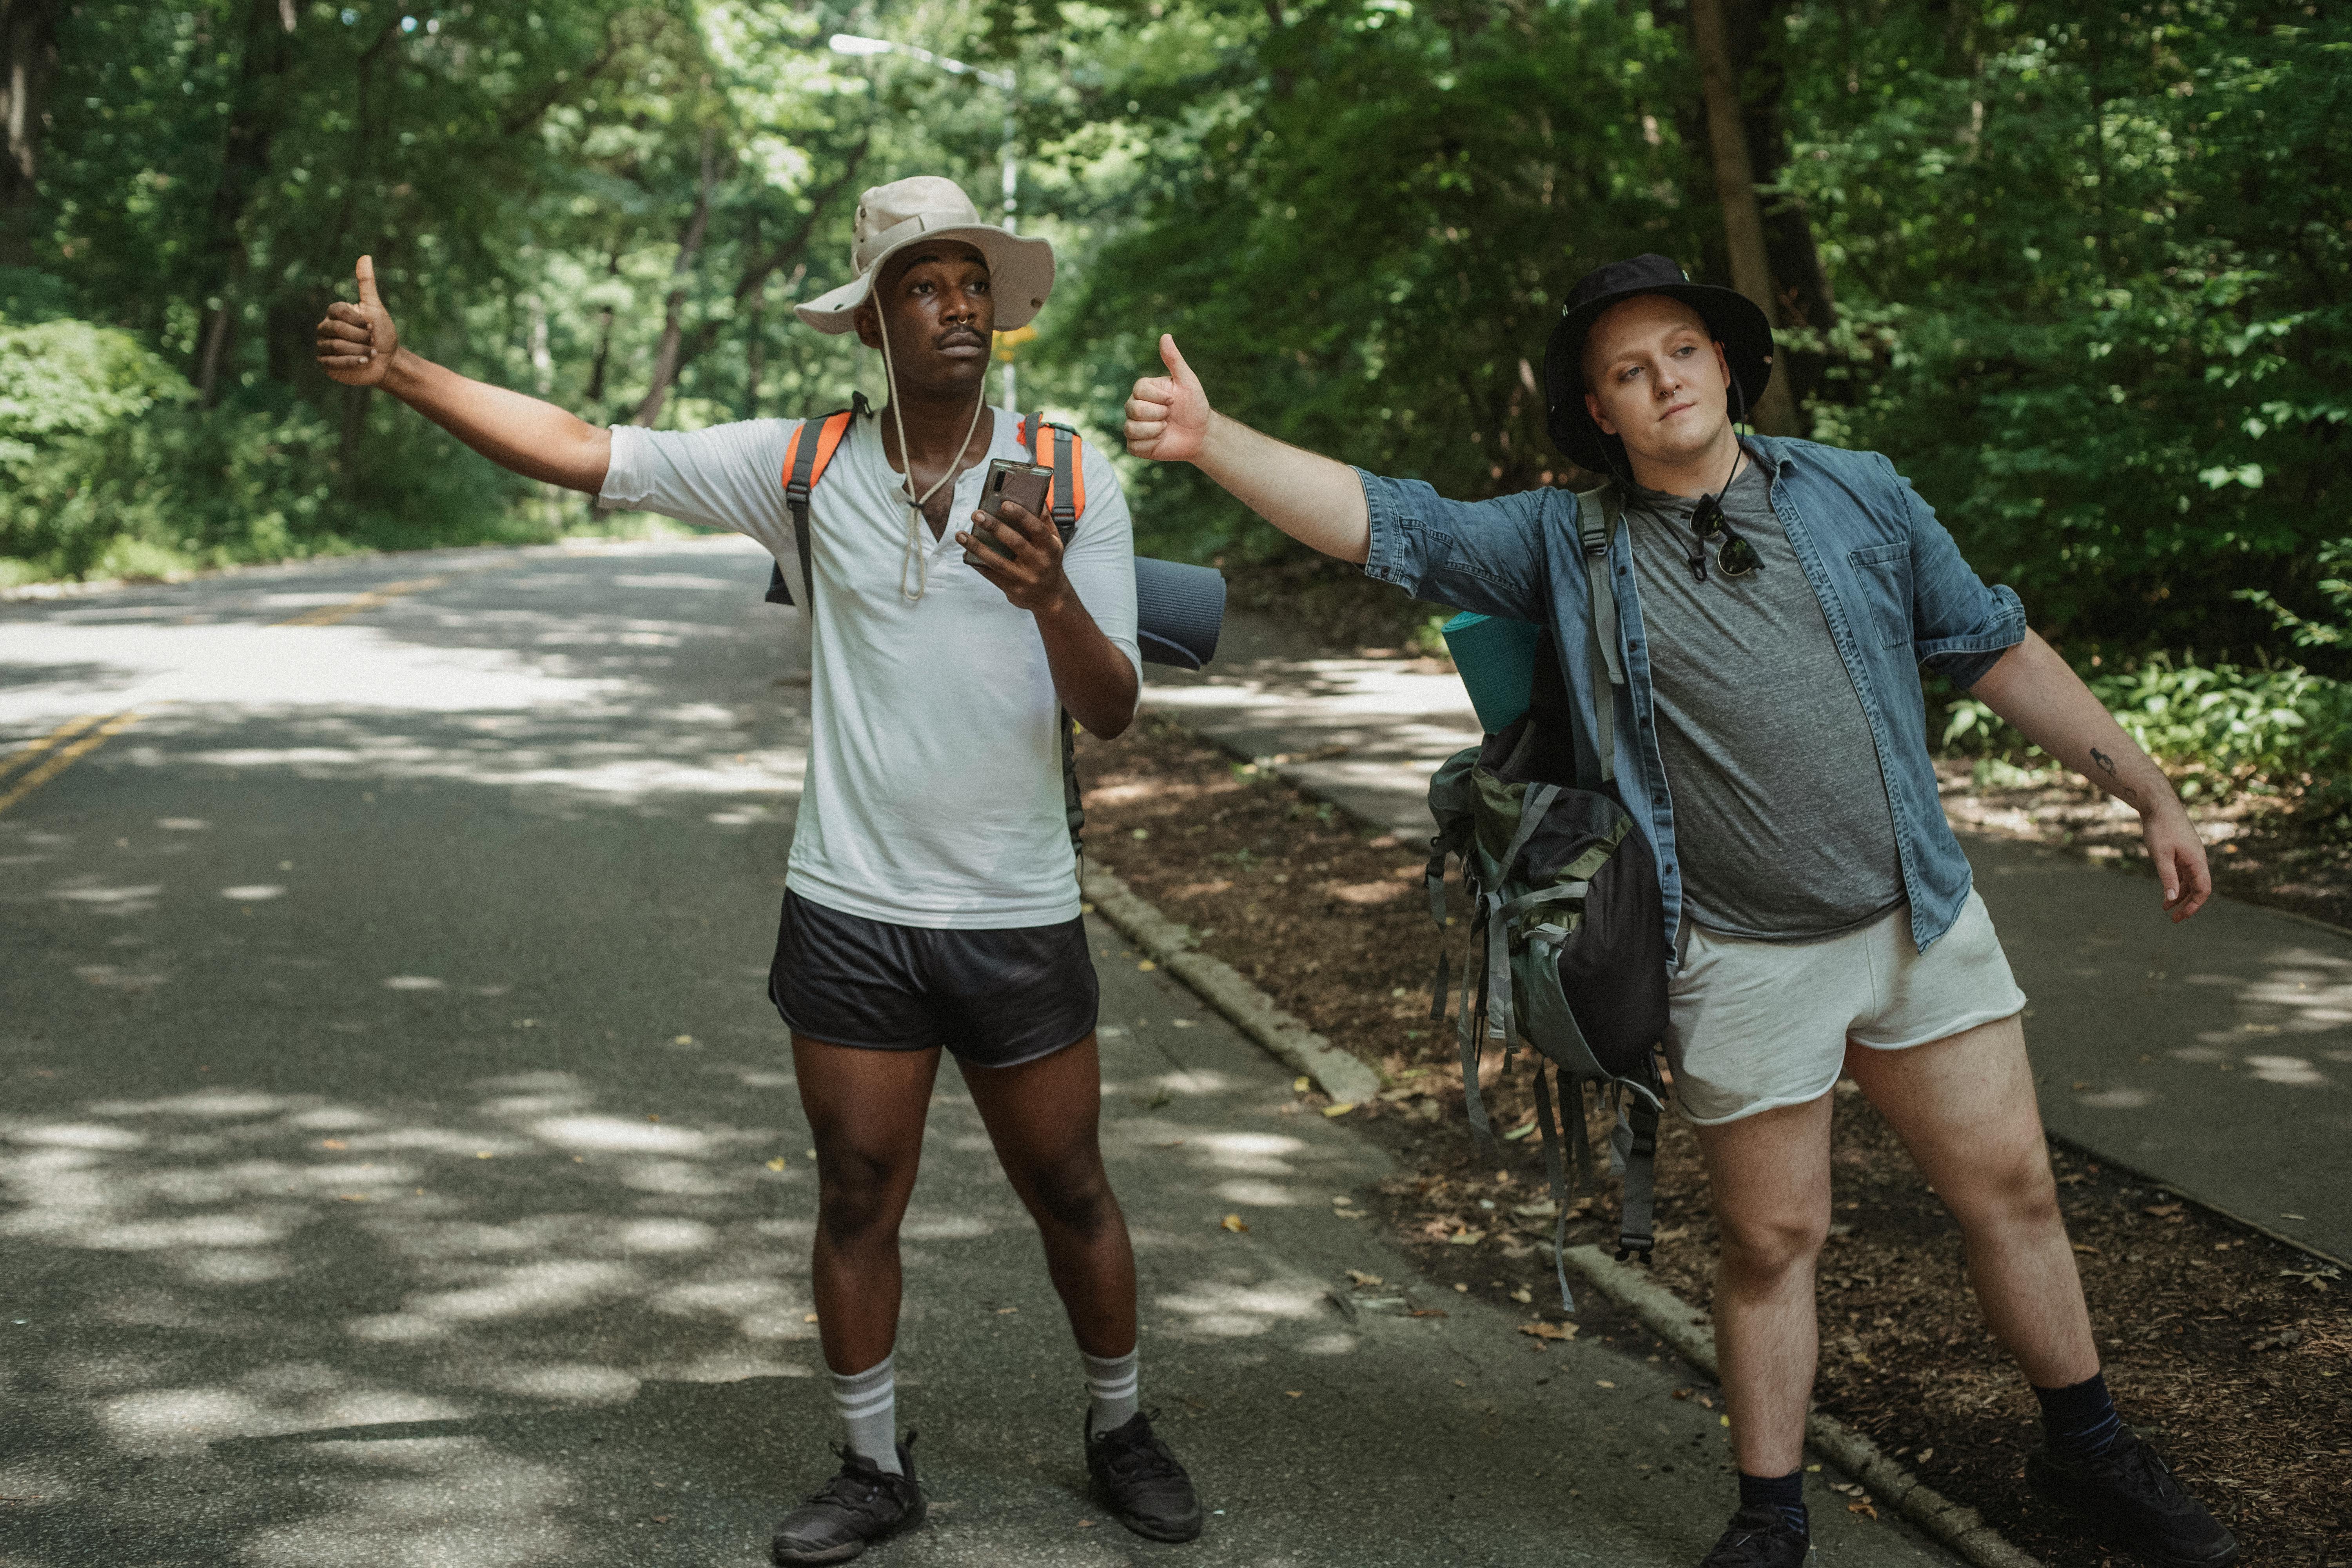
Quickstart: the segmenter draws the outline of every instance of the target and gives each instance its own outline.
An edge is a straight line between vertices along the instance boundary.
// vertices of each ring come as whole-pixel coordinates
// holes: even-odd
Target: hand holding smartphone
[[[1002,505],[1008,500],[1034,515],[1043,516],[1048,485],[1054,470],[1048,466],[998,458],[992,460],[983,479],[979,510],[990,519],[1002,518]],[[970,530],[971,541],[964,552],[965,563],[976,566],[1010,558],[1010,554],[982,524],[975,523]]]

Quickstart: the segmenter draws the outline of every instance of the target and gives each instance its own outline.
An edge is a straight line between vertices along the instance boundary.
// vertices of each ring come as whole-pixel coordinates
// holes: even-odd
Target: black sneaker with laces
[[[772,1561],[786,1567],[847,1563],[860,1555],[867,1545],[921,1523],[928,1506],[917,1482],[911,1450],[916,1436],[911,1433],[896,1449],[904,1474],[893,1477],[838,1446],[834,1449],[843,1459],[842,1468],[825,1486],[781,1521],[772,1543]]]
[[[2231,1531],[2183,1489],[2151,1447],[2126,1426],[2105,1454],[2087,1460],[2063,1460],[2038,1446],[2028,1457],[2027,1482],[2039,1496],[2084,1522],[2107,1544],[2131,1552],[2156,1568],[2217,1568],[2238,1561],[2241,1550]]]
[[[1186,1471],[1150,1427],[1150,1413],[1139,1413],[1119,1427],[1108,1433],[1085,1432],[1087,1465],[1099,1498],[1128,1530],[1165,1543],[1191,1542],[1202,1534],[1203,1513]]]
[[[1793,1528],[1777,1510],[1765,1507],[1743,1508],[1734,1515],[1727,1529],[1705,1558],[1699,1568],[1804,1568],[1811,1551],[1809,1537]]]

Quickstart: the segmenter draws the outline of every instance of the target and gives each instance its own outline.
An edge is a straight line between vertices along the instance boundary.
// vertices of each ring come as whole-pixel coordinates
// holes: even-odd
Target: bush
[[[2289,664],[2249,668],[2227,664],[2206,666],[2158,653],[2116,672],[2091,672],[2086,684],[2135,741],[2176,776],[2184,799],[2224,800],[2248,792],[2273,795],[2299,806],[2340,805],[2352,767],[2352,686]],[[2042,755],[1980,701],[1962,697],[1948,701],[1942,740],[1946,752],[2006,762]]]
[[[196,409],[194,393],[173,367],[124,331],[63,319],[28,326],[0,324],[0,557],[13,558],[15,577],[155,575],[186,568],[304,553],[327,543],[320,525],[335,435],[316,413],[298,406],[279,413]]]
[[[382,548],[414,548],[457,542],[545,541],[563,531],[548,506],[510,507],[523,489],[417,420],[387,418],[374,444],[373,476],[343,474],[341,436],[329,414],[284,387],[262,386],[232,405],[205,410],[177,370],[128,332],[72,319],[26,324],[0,319],[0,586],[53,578],[154,577],[223,565]]]

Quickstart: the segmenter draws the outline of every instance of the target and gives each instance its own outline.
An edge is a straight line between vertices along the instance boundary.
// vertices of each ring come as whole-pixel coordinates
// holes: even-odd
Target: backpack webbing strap
[[[1496,891],[1482,893],[1481,912],[1486,933],[1487,996],[1485,1037],[1503,1043],[1507,1056],[1513,1047],[1514,1011],[1510,979],[1508,917],[1511,911],[1499,890],[1509,879],[1524,850],[1560,792],[1560,786],[1548,784],[1528,785],[1522,798],[1520,818],[1495,876]]]
[[[1433,840],[1434,851],[1423,872],[1433,921],[1440,930],[1436,972],[1433,978],[1430,1018],[1442,1021],[1446,1012],[1446,1000],[1450,979],[1450,954],[1444,943],[1446,903],[1444,886],[1446,850],[1441,838]]]
[[[846,435],[856,415],[867,411],[862,393],[850,409],[836,411],[815,420],[803,420],[790,438],[782,468],[786,503],[793,521],[802,590],[808,602],[805,608],[812,628],[816,609],[813,583],[813,545],[809,522],[812,493]],[[774,602],[780,583],[772,582],[770,598]],[[789,588],[777,602],[793,603]],[[780,567],[772,574],[781,580]]]
[[[1082,444],[1075,429],[1047,421],[1042,410],[1025,416],[1021,425],[1018,437],[1030,450],[1032,460],[1055,469],[1047,498],[1049,512],[1066,543],[1086,507],[1085,482],[1081,462]],[[1044,446],[1050,439],[1052,453],[1046,456]]]
[[[1659,1115],[1657,1108],[1641,1094],[1629,1095],[1620,1108],[1619,1121],[1612,1135],[1612,1152],[1623,1171],[1623,1190],[1617,1260],[1622,1263],[1631,1256],[1648,1265],[1654,1249],[1654,1159]]]
[[[1041,445],[1049,438],[1052,444],[1051,463],[1055,472],[1047,497],[1049,511],[1066,550],[1074,533],[1083,507],[1082,486],[1074,477],[1078,444],[1075,432],[1047,423],[1041,410],[1025,417],[1020,433],[1034,461],[1044,463],[1050,459],[1041,455]],[[1066,824],[1075,855],[1082,859],[1085,814],[1076,763],[1075,721],[1066,708],[1060,713],[1063,778]]]
[[[1535,1078],[1535,1107],[1551,1195],[1556,1209],[1553,1249],[1557,1280],[1565,1311],[1572,1313],[1577,1310],[1564,1268],[1565,1233],[1572,1187],[1565,1179],[1559,1142],[1562,1128],[1569,1125],[1569,1107],[1572,1102],[1578,1112],[1574,1124],[1580,1132],[1582,1126],[1582,1091],[1580,1080],[1538,1056]],[[1556,1117],[1553,1103],[1559,1078],[1566,1076],[1569,1087]]]
[[[1579,534],[1583,555],[1591,608],[1590,621],[1595,658],[1593,674],[1596,716],[1594,742],[1601,784],[1612,782],[1614,776],[1614,688],[1627,683],[1619,647],[1621,634],[1615,595],[1609,582],[1608,552],[1618,523],[1619,511],[1613,488],[1603,487],[1591,502],[1582,493],[1577,497]]]
[[[1476,964],[1466,955],[1456,1032],[1464,1082],[1465,1111],[1475,1134],[1491,1149],[1496,1147],[1478,1083],[1483,1029],[1493,982],[1491,966]],[[1486,940],[1491,952],[1496,934],[1488,921],[1490,895],[1481,894],[1474,888],[1471,942]],[[1508,974],[1506,967],[1503,984],[1505,994],[1508,994]]]

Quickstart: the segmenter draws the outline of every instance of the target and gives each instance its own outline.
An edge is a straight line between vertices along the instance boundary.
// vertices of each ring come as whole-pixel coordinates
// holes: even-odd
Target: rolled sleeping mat
[[[1465,612],[1445,623],[1441,631],[1484,730],[1488,735],[1499,732],[1526,713],[1530,705],[1532,681],[1542,629],[1536,624]]]
[[[1200,669],[1213,658],[1217,648],[1227,595],[1227,583],[1215,568],[1138,556],[1134,561],[1138,605],[1138,642],[1144,661],[1191,670]]]
[[[1134,563],[1138,602],[1138,642],[1143,661],[1191,670],[1198,670],[1213,658],[1219,640],[1226,597],[1226,582],[1214,568],[1137,556]],[[772,563],[771,580],[764,596],[767,603],[791,605],[793,601],[780,564]]]

